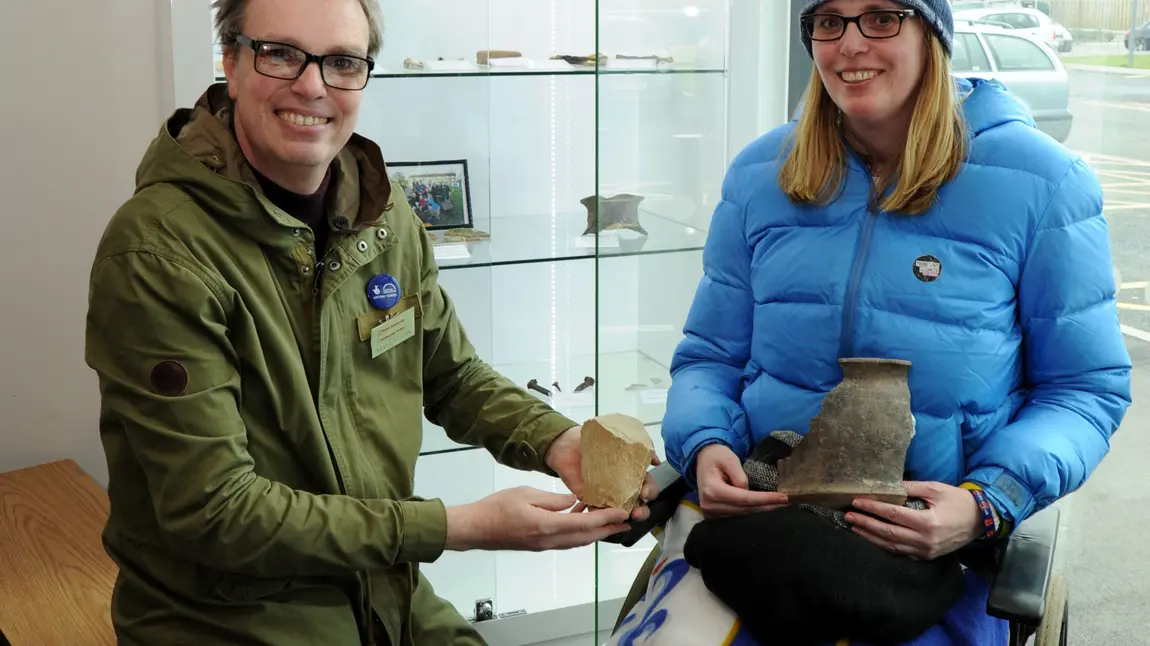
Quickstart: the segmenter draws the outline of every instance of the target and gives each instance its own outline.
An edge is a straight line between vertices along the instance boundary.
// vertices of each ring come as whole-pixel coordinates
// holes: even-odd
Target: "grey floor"
[[[1075,646],[1150,646],[1150,547],[1146,544],[1150,535],[1150,425],[1150,367],[1142,358],[1148,345],[1132,339],[1130,350],[1135,356],[1134,403],[1112,443],[1111,452],[1082,489],[1058,503],[1063,512],[1055,567],[1068,575],[1071,593],[1069,644]]]

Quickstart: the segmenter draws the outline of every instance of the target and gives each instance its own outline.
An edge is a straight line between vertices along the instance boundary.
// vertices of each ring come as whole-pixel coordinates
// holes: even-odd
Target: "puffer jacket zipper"
[[[878,195],[875,190],[873,176],[867,171],[868,183],[870,187],[866,217],[863,222],[856,247],[843,305],[842,324],[840,339],[840,357],[853,357],[855,352],[853,329],[861,280],[867,261],[875,224],[881,212]]]

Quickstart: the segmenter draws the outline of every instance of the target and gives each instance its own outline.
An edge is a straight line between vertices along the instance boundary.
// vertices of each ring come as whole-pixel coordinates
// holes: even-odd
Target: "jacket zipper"
[[[330,243],[322,259],[315,261],[311,305],[311,325],[310,334],[316,356],[319,386],[317,385],[315,394],[313,395],[321,428],[326,435],[327,420],[320,409],[319,395],[322,390],[324,371],[322,347],[323,341],[320,321],[322,308],[318,296],[322,281],[322,276],[326,260],[331,250]],[[337,459],[330,444],[330,439],[326,438],[328,444],[329,458],[334,468],[338,486],[340,493],[346,495],[347,491],[342,472],[340,463]],[[313,245],[311,256],[317,257],[316,249]]]
[[[324,260],[320,260],[316,262],[314,269],[314,275],[313,288],[312,292],[313,296],[318,295],[320,289],[323,270],[324,266]]]
[[[857,307],[859,286],[869,254],[869,250],[874,228],[879,212],[878,196],[874,194],[873,178],[870,178],[871,190],[867,208],[868,212],[863,224],[854,256],[852,260],[851,272],[844,301],[842,328],[840,340],[840,356],[845,358],[853,356],[854,348],[853,329],[855,314]]]

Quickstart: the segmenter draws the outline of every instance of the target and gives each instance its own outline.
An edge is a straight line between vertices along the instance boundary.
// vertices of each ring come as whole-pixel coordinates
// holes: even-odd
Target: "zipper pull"
[[[315,276],[313,286],[313,296],[319,293],[321,282],[321,278],[324,267],[324,263],[321,261],[316,263],[314,274]]]

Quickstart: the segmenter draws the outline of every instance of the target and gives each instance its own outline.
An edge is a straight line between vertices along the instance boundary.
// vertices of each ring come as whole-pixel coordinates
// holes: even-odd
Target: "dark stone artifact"
[[[590,387],[594,385],[595,381],[591,376],[586,376],[584,381],[575,387],[574,392],[579,393]]]
[[[839,360],[844,378],[824,398],[820,412],[812,419],[808,433],[789,456],[778,463],[778,491],[786,493],[790,503],[815,505],[835,509],[847,509],[856,498],[866,498],[903,506],[908,496],[902,485],[906,455],[914,430],[908,382],[910,362],[890,359],[844,358]]]
[[[538,380],[533,378],[528,382],[527,387],[529,389],[540,393],[548,397],[552,397],[552,392],[549,390],[539,385]]]
[[[645,199],[643,196],[623,193],[609,198],[601,198],[597,196],[591,196],[584,198],[579,202],[587,209],[587,226],[584,235],[610,230],[629,229],[647,236],[648,232],[639,224],[639,204]],[[597,204],[601,204],[601,212],[597,214]]]
[[[608,60],[607,56],[603,54],[589,55],[571,55],[562,54],[551,56],[551,60],[562,60],[572,65],[581,66],[602,66],[606,65]]]

